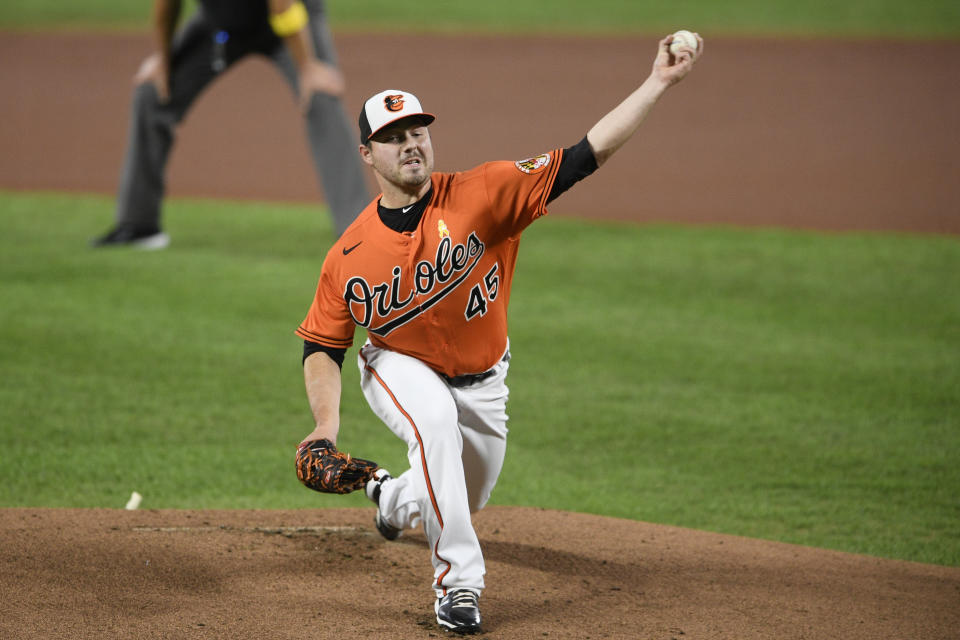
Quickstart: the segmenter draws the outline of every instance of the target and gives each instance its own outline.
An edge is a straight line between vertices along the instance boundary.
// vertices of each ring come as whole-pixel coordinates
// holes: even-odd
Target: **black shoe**
[[[105,235],[92,240],[90,245],[96,248],[115,246],[127,246],[147,250],[157,250],[166,248],[171,243],[168,235],[159,230],[140,231],[122,227],[116,227]]]
[[[386,539],[391,541],[396,539],[402,534],[402,530],[387,523],[380,513],[379,506],[379,501],[382,485],[388,481],[393,479],[387,470],[381,468],[376,471],[372,479],[367,482],[365,490],[367,497],[378,506],[374,519],[374,523],[379,533]]]
[[[446,596],[437,600],[435,604],[435,610],[438,624],[443,628],[464,635],[480,632],[481,618],[478,606],[478,595],[475,591],[468,589],[456,589],[448,592]]]

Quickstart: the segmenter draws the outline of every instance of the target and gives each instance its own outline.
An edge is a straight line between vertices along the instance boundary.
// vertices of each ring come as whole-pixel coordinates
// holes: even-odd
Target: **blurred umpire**
[[[244,56],[255,53],[265,55],[278,67],[298,97],[316,169],[339,235],[370,200],[364,174],[355,151],[357,143],[340,101],[345,81],[336,66],[336,53],[326,21],[323,0],[198,0],[198,10],[177,30],[182,0],[154,0],[153,16],[154,34],[158,51],[147,58],[136,73],[128,144],[117,196],[115,228],[92,242],[94,246],[128,245],[146,249],[161,249],[169,245],[169,236],[162,231],[160,222],[166,167],[177,126],[200,93],[216,78]]]

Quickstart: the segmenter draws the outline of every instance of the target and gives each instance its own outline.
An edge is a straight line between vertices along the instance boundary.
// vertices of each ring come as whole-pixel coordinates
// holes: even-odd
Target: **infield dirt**
[[[552,214],[625,220],[777,226],[827,230],[881,230],[960,233],[960,82],[960,43],[713,41],[708,37],[705,57],[689,80],[669,93],[637,137],[595,175],[552,205]],[[43,509],[0,509],[0,638],[415,638],[441,636],[433,622],[427,546],[419,533],[388,544],[371,527],[372,508],[317,511],[150,511]],[[488,590],[481,601],[487,636],[497,638],[960,639],[960,569],[888,560],[622,520],[523,508],[491,507],[475,519],[488,562]],[[413,90],[439,118],[432,128],[439,170],[464,169],[489,158],[517,159],[574,142],[648,73],[655,39],[573,39],[347,35],[337,37],[349,89],[345,100],[351,119],[366,95],[386,87]],[[152,46],[146,35],[0,34],[0,188],[114,192],[125,142],[131,74]],[[319,197],[293,100],[277,74],[261,59],[243,63],[203,96],[183,126],[170,168],[169,195],[317,202]]]
[[[399,639],[443,636],[432,617],[428,548],[420,532],[388,543],[373,529],[371,509],[279,511],[147,511],[44,509],[0,509],[2,615],[0,633],[3,638],[374,638]],[[486,636],[493,638],[794,639],[945,639],[958,637],[960,626],[960,569],[895,561],[610,518],[524,508],[490,507],[474,519],[487,559],[487,589],[482,600]]]

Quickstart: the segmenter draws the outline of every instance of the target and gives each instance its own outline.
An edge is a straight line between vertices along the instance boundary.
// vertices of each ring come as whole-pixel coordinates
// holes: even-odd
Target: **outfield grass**
[[[690,0],[680,3],[613,0],[553,0],[462,2],[443,0],[423,0],[413,3],[399,3],[392,0],[327,0],[333,26],[340,30],[424,31],[457,32],[609,34],[614,33],[664,34],[681,27],[695,29],[706,35],[765,35],[936,38],[960,38],[960,4],[953,0],[849,0],[845,2],[778,0]],[[118,0],[5,0],[0,6],[0,28],[95,27],[144,29],[149,22],[150,3]]]
[[[547,218],[525,234],[511,307],[511,445],[493,502],[581,511],[960,567],[960,302],[960,241],[954,237],[859,233],[841,234],[589,223]],[[0,284],[0,376],[0,506],[122,507],[133,489],[144,495],[143,508],[284,508],[361,506],[361,496],[321,496],[298,485],[293,470],[293,447],[311,429],[300,369],[300,342],[292,333],[307,310],[331,231],[326,215],[319,207],[172,200],[166,211],[174,243],[168,251],[89,250],[84,243],[111,223],[111,198],[0,192]],[[342,447],[398,470],[405,465],[403,447],[370,412],[359,393],[353,348],[345,365]]]

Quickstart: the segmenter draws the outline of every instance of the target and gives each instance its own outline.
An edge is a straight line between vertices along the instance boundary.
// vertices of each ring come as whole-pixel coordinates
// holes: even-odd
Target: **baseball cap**
[[[397,90],[387,90],[376,94],[368,99],[361,110],[359,118],[360,139],[363,144],[367,143],[370,137],[385,127],[399,120],[410,117],[419,117],[425,126],[433,122],[436,117],[432,114],[424,112],[417,97],[408,92]]]

